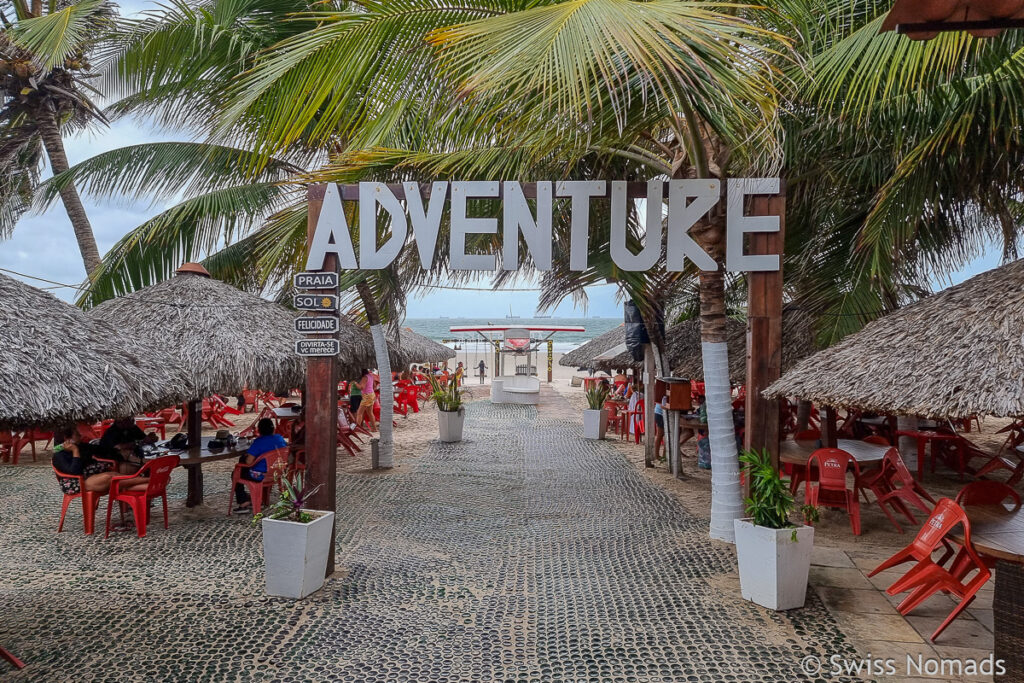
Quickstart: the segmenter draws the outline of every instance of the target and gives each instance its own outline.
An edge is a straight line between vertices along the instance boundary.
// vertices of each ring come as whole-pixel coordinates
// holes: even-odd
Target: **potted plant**
[[[608,387],[598,384],[588,389],[585,393],[589,408],[583,411],[583,437],[590,439],[603,439],[606,433],[608,416],[604,406],[610,394]]]
[[[436,404],[438,408],[439,437],[441,442],[457,442],[462,440],[465,415],[465,410],[462,400],[462,393],[453,379],[442,385],[434,376],[428,375],[428,379],[432,392],[431,398]]]
[[[750,488],[750,496],[744,501],[748,518],[736,519],[734,525],[742,597],[772,610],[787,610],[804,606],[813,540],[813,527],[808,524],[817,520],[817,509],[807,504],[801,508],[805,524],[793,524],[790,519],[795,505],[787,480],[783,480],[773,466],[768,451],[744,451],[739,457]]]
[[[300,599],[320,589],[324,582],[332,534],[334,512],[305,509],[306,501],[321,485],[308,490],[305,486],[301,471],[289,477],[283,476],[279,470],[274,475],[282,491],[279,500],[254,517],[253,524],[262,524],[265,567],[265,584],[268,595]]]

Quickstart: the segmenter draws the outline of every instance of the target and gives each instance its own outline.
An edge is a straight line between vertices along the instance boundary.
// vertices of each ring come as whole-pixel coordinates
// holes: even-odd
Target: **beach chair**
[[[270,492],[275,484],[275,473],[288,469],[289,447],[274,449],[257,457],[252,466],[237,462],[232,473],[231,484],[228,494],[227,516],[231,515],[235,486],[240,483],[248,488],[252,505],[253,515],[260,513],[264,504],[269,502]],[[261,481],[253,481],[242,477],[242,469],[249,468],[264,460],[267,465],[266,473]]]
[[[114,502],[119,502],[121,509],[122,521],[125,506],[131,509],[139,538],[145,537],[150,514],[149,509],[151,501],[157,498],[162,500],[164,523],[164,529],[169,528],[166,490],[172,471],[181,463],[178,455],[167,455],[148,461],[137,473],[113,477],[111,481],[107,511],[105,537],[109,537],[112,509]],[[146,489],[137,491],[133,490],[120,490],[119,486],[120,482],[147,474],[149,479]]]
[[[848,453],[840,449],[830,448],[821,448],[811,454],[806,464],[807,476],[805,483],[805,500],[808,505],[825,507],[845,510],[849,517],[854,535],[860,535],[861,530],[858,499],[860,471],[856,460]],[[847,485],[846,472],[852,466],[854,476],[854,485],[852,491]]]
[[[934,505],[935,501],[909,471],[896,448],[890,448],[884,456],[881,467],[877,473],[863,475],[860,487],[870,489],[874,494],[878,505],[901,534],[903,530],[892,514],[889,508],[904,515],[915,526],[917,521],[909,507],[914,507],[926,515],[930,514],[930,509],[923,500],[928,500]]]

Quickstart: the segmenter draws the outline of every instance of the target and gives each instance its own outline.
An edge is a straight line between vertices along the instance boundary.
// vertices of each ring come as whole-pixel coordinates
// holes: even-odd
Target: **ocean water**
[[[489,319],[481,318],[407,318],[403,325],[424,336],[439,342],[448,339],[462,339],[468,341],[463,347],[473,351],[478,345],[480,351],[485,351],[486,347],[479,334],[465,332],[451,333],[449,327],[500,325],[542,326],[546,325],[559,326],[580,326],[585,328],[585,332],[557,332],[552,338],[555,352],[564,353],[572,350],[586,342],[622,324],[622,318],[601,317],[581,318],[508,318],[498,316]],[[544,332],[533,332],[534,338],[542,338],[549,334]],[[501,332],[486,333],[497,339],[501,338]]]

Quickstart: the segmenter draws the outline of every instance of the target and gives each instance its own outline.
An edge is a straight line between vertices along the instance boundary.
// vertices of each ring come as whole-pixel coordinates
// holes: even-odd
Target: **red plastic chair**
[[[1021,498],[1017,491],[1006,484],[994,481],[977,481],[964,486],[958,493],[955,499],[956,503],[962,506],[971,505],[993,505],[1004,504],[1008,498],[1014,506],[1021,506]]]
[[[644,400],[640,398],[637,402],[633,410],[628,411],[627,416],[627,425],[631,425],[635,443],[639,444],[645,432],[644,414],[645,408]],[[626,434],[628,440],[629,431],[627,427]]]
[[[888,438],[880,434],[871,434],[873,435],[865,436],[862,440],[862,442],[871,444],[889,446],[893,445]]]
[[[905,562],[916,561],[916,565],[887,589],[888,595],[896,595],[910,589],[911,593],[896,607],[901,614],[906,615],[932,595],[940,591],[956,596],[961,600],[930,637],[933,642],[955,618],[972,603],[978,591],[991,576],[991,571],[973,548],[970,541],[970,525],[966,513],[955,501],[942,497],[912,543],[879,565],[869,576]],[[963,528],[964,543],[956,560],[948,570],[943,566],[952,553],[951,542],[947,537],[960,524]],[[946,549],[939,561],[934,561],[931,554],[941,545]],[[965,577],[974,574],[965,582]]]
[[[917,521],[910,509],[911,505],[926,515],[932,511],[924,501],[928,499],[934,506],[935,500],[920,484],[909,471],[896,448],[890,448],[885,454],[880,470],[876,473],[864,475],[861,481],[861,487],[872,491],[879,506],[901,534],[903,530],[892,514],[889,507],[907,517],[911,524],[917,525]]]
[[[860,520],[858,499],[860,471],[856,460],[848,453],[840,449],[822,448],[813,452],[808,459],[806,467],[808,475],[805,484],[805,500],[807,504],[845,510],[849,515],[854,535],[860,535]],[[854,486],[852,490],[847,487],[846,472],[852,464],[854,475]]]
[[[105,537],[109,537],[112,508],[115,501],[121,504],[122,518],[125,506],[132,510],[138,537],[145,537],[150,514],[149,509],[150,501],[158,498],[162,499],[164,522],[164,529],[168,528],[168,515],[166,491],[172,472],[181,462],[178,455],[166,455],[149,461],[135,474],[112,477],[106,520],[106,530]],[[120,490],[119,485],[123,481],[148,474],[149,480],[146,490]]]
[[[275,472],[288,468],[289,448],[285,447],[267,452],[258,457],[252,465],[237,463],[234,468],[228,498],[228,516],[230,516],[232,507],[235,486],[239,483],[245,484],[249,491],[254,514],[259,514],[265,501],[269,502],[269,494],[275,483]],[[250,468],[260,461],[265,461],[267,465],[266,473],[261,481],[253,481],[243,478],[241,474],[243,468]]]
[[[99,499],[107,492],[95,492],[86,490],[83,476],[67,474],[61,472],[51,465],[58,479],[78,480],[79,493],[72,494],[64,493],[58,529],[58,533],[62,532],[65,516],[71,501],[80,497],[82,501],[84,528],[85,534],[90,535],[94,533],[94,524],[95,512],[98,507]],[[94,457],[95,461],[107,463],[111,469],[116,465],[113,461]]]
[[[19,455],[26,445],[31,445],[31,450],[34,462],[36,459],[36,454],[34,442],[26,438],[21,433],[10,431],[0,431],[0,459],[5,461],[9,460],[13,464],[17,465]]]

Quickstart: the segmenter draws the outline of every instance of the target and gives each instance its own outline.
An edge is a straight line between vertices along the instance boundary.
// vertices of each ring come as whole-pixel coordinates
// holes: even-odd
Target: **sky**
[[[18,224],[11,239],[0,242],[0,269],[24,274],[64,284],[79,284],[85,279],[85,273],[70,223],[62,205],[57,201],[43,215],[26,215]],[[411,317],[485,317],[504,313],[527,317],[537,312],[538,292],[455,291],[439,289],[409,299],[407,315]],[[163,203],[99,201],[83,195],[83,202],[93,227],[100,252],[104,253],[129,231],[168,207]],[[86,133],[65,141],[68,159],[73,165],[101,152],[122,146],[186,138],[163,131],[146,121],[129,119],[120,121],[97,133]],[[610,285],[588,289],[588,304],[586,310],[576,309],[570,299],[548,314],[567,317],[590,316],[612,317],[621,315],[621,306],[615,300],[616,288]],[[1000,252],[993,247],[949,277],[950,283],[935,283],[941,286],[956,283],[999,264]],[[122,3],[123,13],[130,13],[155,5],[145,2]],[[56,288],[49,291],[67,300],[74,299],[75,289]],[[31,285],[47,287],[47,283],[26,279]],[[529,282],[517,287],[529,288]]]

